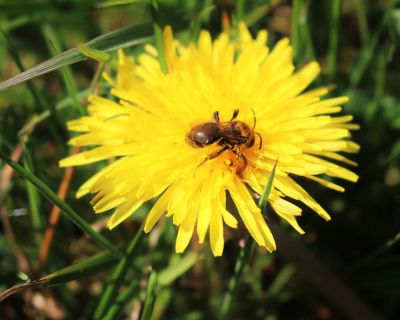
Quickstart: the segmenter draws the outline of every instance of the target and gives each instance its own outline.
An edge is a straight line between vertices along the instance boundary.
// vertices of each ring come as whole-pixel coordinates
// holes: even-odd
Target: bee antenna
[[[255,128],[256,124],[256,117],[254,109],[252,108],[251,110],[253,114],[254,123],[253,124],[253,130]]]

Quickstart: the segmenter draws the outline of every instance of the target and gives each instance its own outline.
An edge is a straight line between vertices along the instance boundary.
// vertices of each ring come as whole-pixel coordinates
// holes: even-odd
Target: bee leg
[[[215,111],[213,114],[213,118],[216,123],[219,123],[219,111]]]
[[[237,117],[239,113],[239,109],[234,109],[232,117],[230,120],[231,121],[233,121]]]
[[[262,135],[261,137],[260,133],[256,132],[254,132],[257,136],[258,134],[258,136],[260,140],[259,146],[259,150],[261,150],[263,141],[262,139]]]
[[[230,166],[234,165],[239,159],[244,158],[244,157],[241,152],[241,150],[239,146],[236,146],[236,148],[232,150],[236,155],[237,157],[231,162]]]
[[[208,155],[198,166],[199,167],[205,163],[207,161],[213,159],[217,157],[225,151],[229,149],[230,149],[230,147],[226,145],[220,149]]]
[[[236,173],[239,177],[243,179],[243,175],[242,174],[245,169],[247,166],[248,162],[245,156],[241,155],[241,159],[243,160],[243,163],[239,165],[236,166]]]

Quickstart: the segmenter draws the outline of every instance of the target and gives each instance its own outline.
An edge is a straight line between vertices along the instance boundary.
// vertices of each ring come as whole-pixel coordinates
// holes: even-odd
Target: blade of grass
[[[245,12],[245,1],[243,0],[237,0],[235,1],[236,5],[236,23],[238,23],[244,20]]]
[[[331,7],[330,11],[331,15],[329,38],[328,62],[328,66],[329,74],[330,81],[332,81],[336,78],[337,68],[338,51],[339,37],[340,22],[341,8],[341,0],[331,0]]]
[[[32,120],[27,123],[19,132],[20,136],[25,134],[39,124],[51,116],[51,111],[47,110],[34,117],[33,116]],[[57,103],[54,109],[58,111],[62,110],[72,105],[72,101],[70,97],[66,97],[61,100],[61,101]],[[92,90],[90,89],[86,89],[78,92],[78,97],[81,99],[86,99],[89,95]]]
[[[250,11],[245,15],[244,20],[244,21],[248,27],[252,26],[253,25],[265,16],[270,12],[272,8],[281,2],[281,0],[272,0],[267,4],[265,4],[257,6],[254,10]]]
[[[161,286],[166,286],[172,283],[175,279],[179,277],[187,271],[198,261],[199,255],[198,253],[191,253],[183,257],[179,256],[181,255],[176,255],[171,258],[171,264],[166,268],[159,273],[159,277],[158,281]]]
[[[114,254],[119,257],[122,255],[119,250],[100,234],[98,233],[84,220],[65,202],[60,199],[47,185],[34,175],[28,171],[16,162],[11,159],[5,154],[0,150],[0,158],[13,168],[17,172],[23,177],[33,184],[40,192],[54,204],[60,208],[69,219],[73,222],[83,231],[93,238],[99,245],[108,250]]]
[[[104,270],[117,262],[117,257],[108,251],[104,251],[91,257],[72,265],[52,273],[41,278],[30,282],[14,286],[0,293],[0,302],[11,295],[21,291],[23,289],[35,287],[48,287],[62,284],[88,276],[93,275]]]
[[[24,72],[25,68],[21,60],[18,52],[15,48],[12,42],[8,36],[5,32],[1,30],[1,32],[7,43],[9,51],[15,62],[20,72]],[[38,109],[37,111],[42,111],[47,109],[43,106],[43,102],[41,98],[40,100],[40,95],[37,90],[32,81],[28,81],[27,80],[26,85],[32,96]]]
[[[147,286],[146,294],[146,298],[144,304],[142,315],[140,319],[143,320],[150,320],[152,315],[156,298],[156,294],[158,281],[158,276],[156,272],[154,271],[150,274]]]
[[[144,222],[135,236],[132,240],[127,249],[124,256],[120,261],[114,270],[102,294],[98,304],[94,313],[94,319],[102,319],[110,306],[115,300],[119,289],[125,279],[128,270],[134,258],[139,243],[141,242],[144,231]]]
[[[292,12],[291,21],[291,43],[293,47],[294,60],[297,61],[301,55],[302,49],[301,45],[300,24],[303,0],[293,0]]]
[[[97,8],[107,8],[115,6],[126,5],[128,5],[138,3],[144,3],[148,1],[146,0],[107,0],[102,2],[97,5]]]
[[[381,105],[381,102],[384,97],[385,93],[386,84],[387,78],[387,72],[389,60],[388,56],[390,51],[389,45],[385,45],[378,51],[377,64],[375,76],[376,77],[374,94],[374,98],[367,106],[365,114],[367,122],[373,122],[375,119],[376,113]],[[395,44],[391,44],[392,46]]]
[[[212,2],[212,0],[204,0],[201,7],[199,11],[191,21],[190,24],[189,28],[190,32],[190,38],[193,42],[197,41],[197,40],[200,30],[202,23],[208,23],[211,13],[215,8],[215,6]]]
[[[368,25],[367,20],[366,8],[365,4],[363,0],[356,0],[356,11],[359,22],[360,27],[359,28],[360,33],[363,47],[366,47],[368,43],[370,38],[370,34]]]
[[[350,82],[351,86],[356,87],[360,82],[369,64],[374,56],[377,47],[380,39],[390,19],[390,16],[395,3],[396,1],[392,0],[388,2],[388,3],[383,16],[377,28],[376,27],[374,32],[366,46],[360,50],[360,53],[356,59],[352,70],[350,76]]]
[[[230,280],[228,286],[228,291],[225,295],[223,301],[219,318],[222,320],[229,319],[232,309],[232,305],[234,298],[235,300],[237,290],[242,277],[245,266],[247,266],[250,259],[255,248],[255,243],[253,239],[248,235],[245,242],[244,246],[241,251],[235,265],[234,274]],[[266,207],[267,202],[272,186],[278,160],[276,160],[275,164],[272,170],[262,195],[259,201],[259,208],[264,212]]]
[[[118,296],[115,302],[111,305],[106,314],[103,318],[102,320],[112,320],[116,318],[123,308],[133,297],[137,292],[138,288],[138,281],[132,280],[126,289],[120,294]]]
[[[272,170],[268,181],[264,189],[263,193],[260,198],[259,201],[258,205],[261,210],[264,211],[266,207],[270,192],[273,184],[273,180],[275,175],[276,169],[278,163],[278,159],[276,159],[274,166]]]
[[[365,266],[370,263],[374,260],[379,256],[390,249],[392,247],[400,241],[400,232],[399,231],[394,237],[389,240],[383,245],[369,255],[365,258],[363,259],[352,268],[352,272],[353,272],[360,268]]]
[[[41,213],[41,201],[39,193],[35,187],[30,183],[26,180],[27,191],[28,195],[29,206],[33,225],[35,229],[37,235],[41,235],[44,227],[44,220]],[[21,136],[20,141],[21,145],[23,146],[24,154],[22,161],[25,169],[32,174],[34,174],[33,164],[30,152],[27,148],[23,138]],[[37,237],[35,237],[36,240],[41,240]]]
[[[108,52],[121,48],[129,47],[139,45],[151,41],[151,23],[146,23],[117,30],[103,35],[91,40],[85,44],[91,48]],[[76,48],[73,48],[61,53],[54,57],[39,64],[32,68],[1,83],[0,84],[0,90],[3,90],[7,88],[44,74],[51,72],[65,66],[70,65],[82,61],[86,59],[85,55]]]
[[[63,128],[64,126],[61,121],[58,117],[52,104],[47,104],[45,99],[42,99],[41,95],[36,87],[32,81],[27,81],[26,83],[27,87],[30,92],[32,96],[36,106],[37,112],[42,112],[46,110],[50,110],[49,114],[53,115],[54,123],[52,122],[49,123],[49,127],[54,138],[57,142],[63,141],[57,128]],[[20,72],[24,72],[25,68],[20,57],[18,52],[15,48],[11,40],[5,32],[2,32],[3,36],[5,39],[8,46],[9,51],[15,62]],[[54,124],[60,124],[57,126]]]
[[[159,1],[157,0],[150,0],[151,5],[152,19],[153,29],[156,46],[158,53],[158,57],[161,69],[164,74],[168,74],[168,68],[165,55],[165,52],[163,36],[163,24],[161,20],[161,17],[159,7]]]
[[[73,106],[77,114],[81,116],[85,114],[85,110],[78,100],[77,89],[71,69],[67,66],[63,66],[65,67],[60,68],[62,78],[69,97],[71,98]],[[58,37],[54,29],[50,24],[46,23],[47,24],[42,24],[42,31],[43,35],[47,41],[46,42],[48,45],[49,51],[55,56],[61,52],[62,52],[62,47]]]

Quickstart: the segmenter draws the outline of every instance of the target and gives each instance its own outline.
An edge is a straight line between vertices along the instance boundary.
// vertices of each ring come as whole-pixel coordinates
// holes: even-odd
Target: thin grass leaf
[[[236,16],[236,21],[237,23],[244,20],[245,12],[245,7],[246,1],[244,0],[236,0],[236,7],[235,9],[236,13],[235,18]]]
[[[138,25],[121,29],[100,36],[86,43],[85,45],[95,49],[109,52],[121,48],[129,47],[142,44],[151,41],[152,29],[151,30],[152,25],[148,23]],[[54,57],[39,64],[32,68],[1,83],[0,84],[0,91],[41,75],[45,74],[58,69],[62,67],[76,63],[85,60],[86,58],[84,54],[80,52],[78,48],[72,48]]]
[[[198,37],[201,27],[202,24],[207,24],[209,21],[211,13],[215,8],[215,6],[212,2],[212,0],[204,0],[201,8],[196,16],[192,19],[191,20],[189,28],[190,32],[190,38],[194,43]]]
[[[278,159],[276,159],[274,166],[272,170],[269,178],[259,201],[258,205],[261,210],[264,211],[266,207],[270,192],[273,184],[273,180],[275,175],[276,169],[276,167],[278,163]]]
[[[150,275],[147,287],[146,294],[146,298],[144,304],[142,315],[140,319],[143,320],[150,320],[152,315],[156,298],[156,294],[158,281],[158,277],[157,272],[153,271]]]
[[[68,267],[62,269],[36,280],[14,286],[0,293],[0,302],[8,297],[25,289],[35,287],[48,287],[62,284],[88,276],[93,275],[106,269],[116,263],[117,257],[108,251],[104,251]]]
[[[291,43],[293,47],[293,49],[294,59],[297,61],[302,51],[302,45],[300,31],[300,23],[302,10],[302,6],[303,0],[293,0],[292,14],[291,21]]]
[[[284,289],[288,282],[291,278],[294,273],[295,273],[296,269],[293,265],[288,265],[282,269],[277,275],[269,287],[266,296],[269,297],[275,297],[279,295]]]
[[[194,253],[190,253],[183,257],[177,255],[173,257],[170,265],[159,273],[159,277],[158,281],[161,286],[166,286],[172,283],[176,279],[182,275],[192,267],[198,260],[200,254]]]
[[[107,0],[97,5],[97,8],[107,8],[115,6],[126,5],[141,3],[145,3],[148,1],[146,0]]]
[[[18,52],[14,46],[12,42],[8,36],[5,32],[1,30],[1,32],[8,46],[9,51],[15,62],[20,72],[24,72],[25,68],[21,60]],[[32,81],[27,81],[26,85],[31,94],[36,106],[38,107],[37,111],[41,111],[46,109],[41,98],[39,93]]]
[[[152,20],[154,36],[158,53],[158,57],[161,69],[164,74],[168,74],[168,68],[166,60],[165,53],[163,35],[163,22],[162,24],[159,8],[159,1],[157,0],[150,0],[151,4]]]
[[[26,180],[26,184],[28,196],[29,206],[33,226],[38,235],[44,228],[44,220],[41,214],[41,201],[39,193],[35,187],[31,183]],[[24,151],[22,160],[24,168],[31,173],[34,174],[32,158],[30,153],[26,146],[23,138],[20,138],[20,142],[22,146]]]
[[[129,245],[127,250],[124,256],[120,261],[113,272],[102,294],[96,309],[94,313],[94,319],[102,319],[106,313],[111,304],[113,304],[117,296],[117,292],[125,279],[127,272],[134,258],[139,243],[141,242],[144,231],[144,223],[139,229]]]
[[[388,1],[388,3],[384,14],[378,26],[375,30],[367,44],[360,52],[359,56],[355,59],[355,63],[350,75],[350,83],[353,87],[358,86],[363,76],[366,71],[368,66],[373,58],[380,39],[389,21],[395,4],[394,0]]]
[[[40,123],[44,121],[51,116],[51,112],[48,110],[42,112],[38,115],[33,117],[32,120],[27,123],[19,132],[20,136],[25,134],[31,130]],[[61,101],[57,103],[54,109],[58,111],[62,110],[68,107],[72,106],[72,101],[71,97],[66,97],[61,100]],[[92,91],[91,89],[84,89],[86,90],[79,91],[77,95],[79,99],[85,99],[89,96]]]
[[[328,67],[330,80],[332,81],[335,79],[337,70],[337,57],[338,53],[339,35],[340,22],[341,8],[341,0],[331,0],[331,8],[330,13],[331,11],[330,32],[329,42],[328,61]]]
[[[355,3],[356,7],[356,11],[359,23],[359,29],[363,46],[364,47],[366,47],[368,43],[370,38],[370,34],[369,27],[367,21],[366,7],[364,1],[362,0],[356,0]]]
[[[139,284],[138,281],[132,280],[126,289],[120,294],[118,296],[115,302],[111,305],[106,314],[103,318],[102,320],[110,320],[115,319],[122,310],[127,303],[132,300],[133,296],[137,293]]]
[[[66,67],[60,68],[61,75],[64,83],[69,97],[71,96],[72,104],[76,112],[80,115],[84,115],[85,111],[83,107],[80,103],[77,97],[77,87],[71,70],[68,66],[64,66]],[[47,41],[48,45],[49,51],[56,55],[62,51],[62,47],[57,35],[53,27],[49,24],[42,24],[42,32]]]
[[[265,4],[258,6],[253,10],[247,13],[244,18],[244,21],[248,27],[252,26],[253,25],[265,16],[266,16],[268,12],[270,12],[273,7],[274,6],[281,2],[281,0],[272,0],[267,4]]]
[[[121,252],[105,238],[100,234],[98,233],[84,220],[65,202],[60,199],[47,185],[34,175],[28,171],[16,162],[11,159],[5,154],[0,150],[0,158],[13,168],[17,172],[23,177],[33,184],[40,192],[54,204],[60,208],[63,213],[83,231],[95,240],[99,245],[113,253],[116,256],[121,257]]]

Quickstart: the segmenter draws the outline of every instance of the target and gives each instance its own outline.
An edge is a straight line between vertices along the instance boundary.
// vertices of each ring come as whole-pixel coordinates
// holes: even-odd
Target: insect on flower
[[[260,30],[254,38],[244,24],[240,23],[233,39],[227,31],[213,39],[208,31],[202,30],[197,41],[186,46],[173,37],[172,28],[166,27],[163,33],[168,74],[160,69],[158,50],[149,44],[145,45],[145,52],[134,58],[119,52],[118,67],[116,79],[106,74],[106,80],[113,86],[110,94],[114,97],[89,96],[88,115],[68,123],[68,129],[81,133],[70,140],[71,145],[92,147],[60,161],[61,166],[84,165],[107,159],[114,160],[83,184],[77,192],[78,197],[93,193],[92,205],[96,214],[113,210],[107,225],[112,229],[133,215],[146,202],[153,200],[154,204],[147,216],[144,231],[149,233],[164,216],[170,218],[177,229],[175,251],[183,253],[196,233],[199,243],[204,243],[207,235],[214,256],[222,256],[226,239],[226,228],[246,228],[259,246],[271,252],[276,249],[274,237],[253,197],[254,192],[261,196],[278,157],[279,160],[268,200],[274,211],[300,233],[305,233],[296,219],[302,214],[301,203],[310,208],[327,221],[331,218],[321,205],[296,181],[296,177],[313,181],[333,190],[343,192],[344,188],[331,181],[330,177],[357,182],[358,176],[342,164],[357,165],[341,152],[356,153],[360,147],[351,140],[351,131],[359,128],[352,121],[352,115],[335,116],[348,97],[325,98],[330,88],[324,87],[307,90],[320,71],[319,63],[312,61],[297,71],[293,63],[293,51],[288,39],[281,39],[272,50],[267,45],[267,30]],[[229,196],[237,210],[230,212],[226,205]]]
[[[231,166],[238,161],[242,161],[242,163],[238,165],[236,173],[240,176],[247,165],[247,160],[240,150],[243,148],[250,148],[254,146],[256,134],[259,138],[259,150],[262,146],[262,138],[260,134],[254,131],[256,123],[256,119],[254,111],[253,112],[254,120],[252,129],[244,121],[235,120],[239,114],[239,110],[235,109],[230,120],[226,122],[221,122],[219,118],[219,111],[214,111],[213,116],[214,122],[208,122],[196,125],[192,128],[186,136],[186,141],[192,146],[196,148],[201,148],[206,147],[215,143],[221,148],[209,154],[199,165],[200,166],[209,160],[216,158],[224,152],[230,150],[237,156],[231,163]]]

